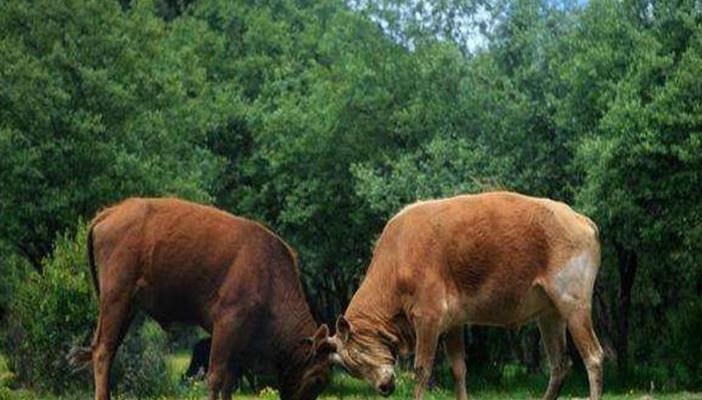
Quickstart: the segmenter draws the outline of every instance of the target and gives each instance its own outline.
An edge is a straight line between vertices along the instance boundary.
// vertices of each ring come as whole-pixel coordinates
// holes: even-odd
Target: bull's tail
[[[73,369],[74,373],[85,369],[92,365],[92,346],[83,347],[77,346],[73,346],[66,356],[68,363]]]
[[[88,227],[88,264],[90,267],[90,275],[93,279],[93,286],[98,298],[100,298],[100,283],[98,280],[97,272],[97,268],[95,268],[95,255],[93,252],[93,231],[100,215],[97,216],[90,224]]]
[[[87,238],[87,249],[88,261],[92,280],[95,291],[98,298],[100,293],[99,281],[95,262],[94,249],[94,227],[109,214],[110,208],[99,213],[91,222],[88,227]],[[93,351],[92,346],[73,346],[66,356],[66,359],[75,372],[85,369],[91,366],[92,362],[92,355]],[[98,326],[96,332],[99,331],[100,323],[98,319]]]

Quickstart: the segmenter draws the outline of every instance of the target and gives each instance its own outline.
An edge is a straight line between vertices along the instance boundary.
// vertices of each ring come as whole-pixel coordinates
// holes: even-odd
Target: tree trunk
[[[637,254],[633,251],[625,248],[621,245],[615,242],[615,248],[618,260],[618,270],[620,279],[619,292],[619,317],[617,322],[618,328],[615,343],[618,355],[617,361],[618,367],[618,371],[621,377],[625,378],[628,371],[629,351],[629,320],[631,305],[631,291],[634,283],[636,272],[638,268],[638,261]]]
[[[600,337],[600,341],[604,351],[606,359],[617,361],[618,357],[616,349],[612,341],[616,339],[615,337],[617,330],[611,310],[611,306],[612,302],[610,298],[606,296],[603,290],[598,290],[596,287],[594,297],[595,301],[593,311],[593,315],[596,322],[596,331],[601,329],[603,333]]]

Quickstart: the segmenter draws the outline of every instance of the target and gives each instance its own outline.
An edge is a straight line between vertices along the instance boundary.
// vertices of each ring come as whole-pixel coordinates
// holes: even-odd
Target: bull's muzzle
[[[378,385],[377,389],[380,394],[385,397],[389,396],[394,392],[395,388],[394,379],[391,379],[386,382],[384,382]]]
[[[379,378],[375,386],[377,391],[383,396],[387,397],[393,393],[395,389],[395,382],[394,384],[395,376],[394,369],[390,366],[385,366],[381,368],[381,369]]]

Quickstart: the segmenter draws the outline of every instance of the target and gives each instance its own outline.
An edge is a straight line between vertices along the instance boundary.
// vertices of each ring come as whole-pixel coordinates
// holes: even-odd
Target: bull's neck
[[[344,315],[353,327],[366,331],[371,330],[376,332],[381,336],[390,336],[399,339],[394,345],[404,347],[410,344],[412,339],[408,335],[406,331],[406,319],[398,296],[394,274],[383,271],[379,264],[373,268],[369,268],[369,272],[361,286],[352,299]]]
[[[273,301],[274,307],[273,312],[274,332],[271,332],[274,346],[278,351],[275,364],[279,375],[286,382],[291,369],[302,368],[306,360],[305,339],[314,335],[317,326],[305,297],[300,287],[283,286],[274,291],[278,298]]]
[[[377,285],[368,285],[364,284],[359,289],[354,296],[345,314],[350,321],[358,320],[383,324],[390,322],[399,309],[388,299],[388,295],[385,291],[389,291],[392,289],[383,287],[377,288],[373,288]]]

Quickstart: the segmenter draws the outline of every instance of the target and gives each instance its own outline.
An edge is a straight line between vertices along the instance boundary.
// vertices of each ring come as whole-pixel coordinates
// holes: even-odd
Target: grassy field
[[[547,376],[525,379],[507,378],[505,383],[499,387],[482,387],[478,382],[473,385],[469,382],[469,393],[472,399],[496,400],[501,399],[539,399],[546,385]],[[324,400],[343,399],[351,400],[380,399],[365,383],[349,377],[341,373],[336,373],[330,386],[320,398]],[[604,398],[615,400],[649,400],[653,399],[672,400],[702,400],[702,393],[689,393],[685,392],[660,394],[637,391],[629,391],[620,393],[606,393]],[[0,400],[10,399],[25,400],[81,400],[90,398],[91,393],[79,393],[60,397],[23,390],[13,390],[0,385]],[[178,388],[177,393],[171,396],[156,398],[160,400],[201,400],[206,399],[207,388],[202,381],[187,385],[183,385]],[[410,374],[401,374],[397,383],[398,390],[389,399],[411,399],[413,384]],[[277,393],[268,387],[257,393],[242,390],[235,395],[235,399],[250,400],[272,400],[278,398]],[[169,366],[172,371],[172,379],[177,380],[186,368],[189,360],[187,353],[170,356]],[[587,397],[586,386],[581,382],[567,382],[562,399],[583,399]],[[454,398],[452,390],[435,389],[427,393],[426,400],[448,400]],[[7,369],[4,361],[0,356],[0,384],[11,380],[11,374]],[[115,396],[115,400],[136,400],[130,397]]]

